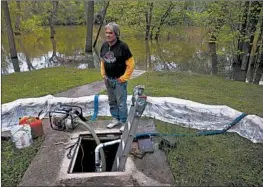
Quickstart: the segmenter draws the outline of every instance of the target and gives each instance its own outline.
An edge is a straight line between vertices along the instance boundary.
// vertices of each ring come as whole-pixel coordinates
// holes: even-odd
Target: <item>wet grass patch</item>
[[[22,178],[25,172],[29,166],[32,160],[39,149],[41,145],[44,140],[44,137],[40,137],[38,138],[33,140],[33,144],[30,146],[22,149],[18,149],[16,148],[14,143],[10,140],[1,141],[1,185],[4,186],[17,186]]]
[[[99,70],[95,69],[79,69],[64,67],[56,67],[54,68],[48,68],[31,71],[15,73],[6,75],[2,75],[2,103],[10,102],[19,98],[25,98],[45,96],[45,95],[58,93],[69,89],[74,87],[83,85],[100,80],[101,80],[101,76]]]
[[[251,142],[251,141],[240,136],[236,133],[226,133],[218,135],[189,137],[191,136],[180,137],[176,137],[176,148],[167,148],[166,153],[175,181],[175,185],[182,186],[259,186],[263,184],[263,144],[256,144]],[[155,119],[155,123],[159,132],[171,134],[188,134],[197,133],[198,131],[194,129],[186,128],[176,125],[169,124]]]
[[[145,85],[145,95],[149,96],[160,97],[174,97],[193,101],[205,104],[218,105],[226,105],[241,112],[249,114],[254,114],[263,117],[263,86],[251,84],[235,81],[229,80],[225,80],[224,78],[215,76],[207,75],[203,75],[185,72],[149,72],[129,81],[128,88],[129,94],[132,94],[132,89],[137,85]]]
[[[167,154],[169,160],[176,180],[176,184],[188,186],[193,185],[219,185],[223,186],[228,185],[252,185],[263,184],[263,180],[262,165],[263,161],[262,144],[254,144],[234,133],[228,133],[224,135],[218,135],[206,137],[184,137],[178,138],[177,148],[170,151]],[[150,72],[129,81],[128,86],[128,93],[132,95],[132,89],[137,85],[141,84],[145,86],[145,93],[147,96],[164,97],[175,97],[194,101],[206,104],[219,105],[226,105],[242,112],[263,116],[263,87],[261,86],[228,80],[218,77],[180,72]],[[16,73],[8,75],[2,75],[2,103],[9,102],[20,98],[31,97],[37,97],[57,93],[78,86],[90,83],[102,79],[98,70],[83,70],[71,68],[58,67],[56,68],[50,68],[27,72]],[[16,186],[19,182],[30,163],[40,146],[42,141],[22,150],[15,149],[11,143],[2,141],[2,186]],[[194,130],[180,127],[179,126],[173,127],[156,122],[160,132],[194,132]],[[112,119],[109,117],[98,117],[97,120],[102,119]]]

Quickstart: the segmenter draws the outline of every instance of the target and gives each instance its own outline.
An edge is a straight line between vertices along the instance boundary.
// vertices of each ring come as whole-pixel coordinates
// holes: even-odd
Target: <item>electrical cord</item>
[[[82,156],[81,163],[82,173],[83,171],[83,162],[84,156],[84,152],[82,144],[80,145],[82,152]]]
[[[80,142],[80,138],[78,138],[78,139],[74,144],[67,148],[68,149],[70,149],[67,155],[67,158],[70,159],[72,158],[72,150],[75,146],[76,145]]]

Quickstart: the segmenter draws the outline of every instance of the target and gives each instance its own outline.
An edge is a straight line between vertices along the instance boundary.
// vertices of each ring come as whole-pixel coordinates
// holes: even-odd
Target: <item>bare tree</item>
[[[241,69],[243,70],[247,70],[249,59],[251,52],[252,47],[256,29],[257,24],[259,19],[259,15],[261,10],[262,4],[263,6],[262,2],[254,1],[255,2],[251,2],[249,14],[250,14],[246,25],[246,36],[244,37],[248,38],[244,41],[242,48],[243,53],[245,53],[242,56],[242,60]]]
[[[11,58],[17,58],[17,54],[16,47],[15,43],[13,30],[11,22],[10,14],[9,10],[8,3],[7,1],[2,1],[2,6],[4,11],[6,27],[7,27],[8,43],[9,41],[10,52]]]
[[[50,12],[49,24],[50,26],[50,37],[51,39],[54,38],[55,34],[54,23],[54,19],[55,19],[58,6],[59,2],[57,1],[52,1],[53,8],[52,9]]]
[[[93,32],[93,28],[94,12],[94,1],[88,1],[88,5],[87,22],[87,27],[86,40],[86,44],[85,51],[88,52],[92,52],[92,44]]]
[[[7,33],[9,45],[10,52],[11,58],[12,63],[13,63],[15,73],[16,72],[20,72],[20,68],[18,62],[17,52],[16,47],[14,36],[13,30],[11,22],[10,14],[9,10],[8,3],[7,1],[2,1],[2,5],[4,13],[6,26],[7,28]]]
[[[146,60],[146,69],[147,71],[151,70],[151,52],[149,44],[149,41],[147,41],[149,40],[145,41],[145,45],[146,51],[145,56],[146,54],[145,62]]]
[[[215,35],[211,35],[210,37],[209,44],[209,49],[211,54],[212,64],[212,74],[214,75],[218,73],[218,67],[217,54],[216,43],[217,37]]]
[[[219,3],[217,2],[214,3],[219,6],[219,10],[217,15],[215,16],[212,15],[214,14],[211,10],[210,12],[209,10],[210,16],[211,14],[213,18],[210,20],[210,24],[214,26],[209,30],[210,37],[209,40],[209,48],[211,56],[212,66],[212,74],[218,74],[218,63],[217,48],[216,43],[217,45],[218,35],[219,33],[226,21],[224,17],[224,14],[227,12],[226,5],[225,3],[221,4],[217,4]]]
[[[155,40],[158,40],[159,38],[162,25],[165,23],[166,19],[170,14],[173,9],[174,9],[175,5],[174,6],[173,2],[170,2],[170,3],[164,14],[162,16],[159,24],[157,28],[157,30],[155,36]]]
[[[254,62],[250,61],[251,54],[253,53],[253,45],[255,34],[255,33],[260,16],[260,12],[262,8],[263,2],[257,1],[246,1],[244,5],[244,8],[242,22],[239,29],[240,36],[238,40],[238,52],[236,60],[234,63],[235,66],[234,79],[240,81],[245,81],[247,77],[247,75],[250,76],[249,73],[248,69],[249,69],[251,73],[251,66]]]
[[[254,76],[255,70],[257,74],[260,70],[261,65],[262,66],[260,61],[257,60],[260,59],[260,56],[262,52],[263,48],[262,49],[263,37],[263,16],[261,19],[261,22],[259,26],[259,33],[257,38],[254,39],[257,41],[253,42],[256,44],[253,46],[252,47],[250,55],[248,68],[247,73],[247,79],[249,83],[252,83],[254,78]],[[263,9],[262,10],[263,12]]]
[[[18,42],[22,49],[25,55],[26,60],[25,58],[28,68],[28,70],[35,70],[34,66],[32,64],[29,56],[28,51],[25,47],[22,41],[21,42],[21,37],[20,39],[19,37]]]
[[[64,59],[58,57],[56,53],[57,52],[56,47],[55,33],[54,23],[56,16],[57,11],[59,3],[58,1],[52,1],[53,8],[52,9],[50,12],[49,22],[50,28],[50,36],[52,44],[53,52],[51,58],[49,58],[49,61],[52,62],[58,63],[56,62],[60,61]]]
[[[261,50],[260,53],[260,55],[258,59],[258,67],[256,71],[255,76],[253,83],[255,84],[259,84],[260,80],[263,75],[263,50]]]
[[[256,49],[253,58],[253,64],[255,64],[255,73],[253,83],[255,84],[259,84],[260,80],[263,75],[263,17],[261,18],[260,31],[259,36],[257,42]],[[255,62],[254,60],[255,58]]]
[[[15,29],[15,35],[20,35],[21,33],[20,23],[21,15],[20,17],[21,11],[21,3],[20,5],[21,2],[20,1],[16,1],[17,9],[18,9],[18,13],[16,14]]]
[[[148,7],[145,11],[146,23],[145,36],[145,40],[147,40],[151,38],[150,35],[150,31],[152,23],[152,14],[153,6],[153,2],[149,3],[147,3]]]

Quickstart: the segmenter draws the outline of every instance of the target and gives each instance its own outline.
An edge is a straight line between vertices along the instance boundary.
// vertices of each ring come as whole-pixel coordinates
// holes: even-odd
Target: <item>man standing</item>
[[[134,69],[135,64],[133,56],[127,44],[119,39],[120,33],[119,26],[113,22],[109,22],[105,27],[106,40],[103,44],[100,51],[101,63],[101,73],[104,79],[107,90],[109,101],[110,111],[113,118],[110,124],[107,125],[107,128],[112,128],[118,125],[122,125],[120,130],[123,131],[126,123],[127,117],[127,81],[130,77]]]

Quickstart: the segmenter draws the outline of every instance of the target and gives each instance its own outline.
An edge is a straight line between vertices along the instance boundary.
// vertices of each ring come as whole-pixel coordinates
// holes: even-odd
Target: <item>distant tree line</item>
[[[130,1],[109,1],[110,4],[106,12],[106,1],[93,1],[93,8],[88,8],[88,1],[69,0],[65,1],[9,1],[9,6],[10,18],[6,17],[7,10],[1,12],[6,12],[2,18],[2,22],[11,22],[1,26],[7,29],[11,25],[14,29],[13,33],[25,35],[30,32],[35,32],[42,26],[50,26],[51,39],[54,37],[56,25],[88,25],[88,19],[95,24],[100,24],[114,21],[123,25],[128,25],[133,28],[142,32],[145,40],[158,40],[162,38],[162,29],[166,26],[193,26],[206,28],[209,39],[208,45],[210,50],[213,69],[213,73],[216,74],[219,59],[218,55],[224,53],[218,47],[223,40],[229,42],[230,59],[235,70],[233,76],[235,80],[246,81],[253,83],[258,84],[263,72],[263,39],[262,35],[263,21],[263,1],[148,1],[144,0]],[[91,23],[87,28],[93,27]],[[1,8],[6,9],[6,4]],[[87,39],[89,38],[87,32]]]

